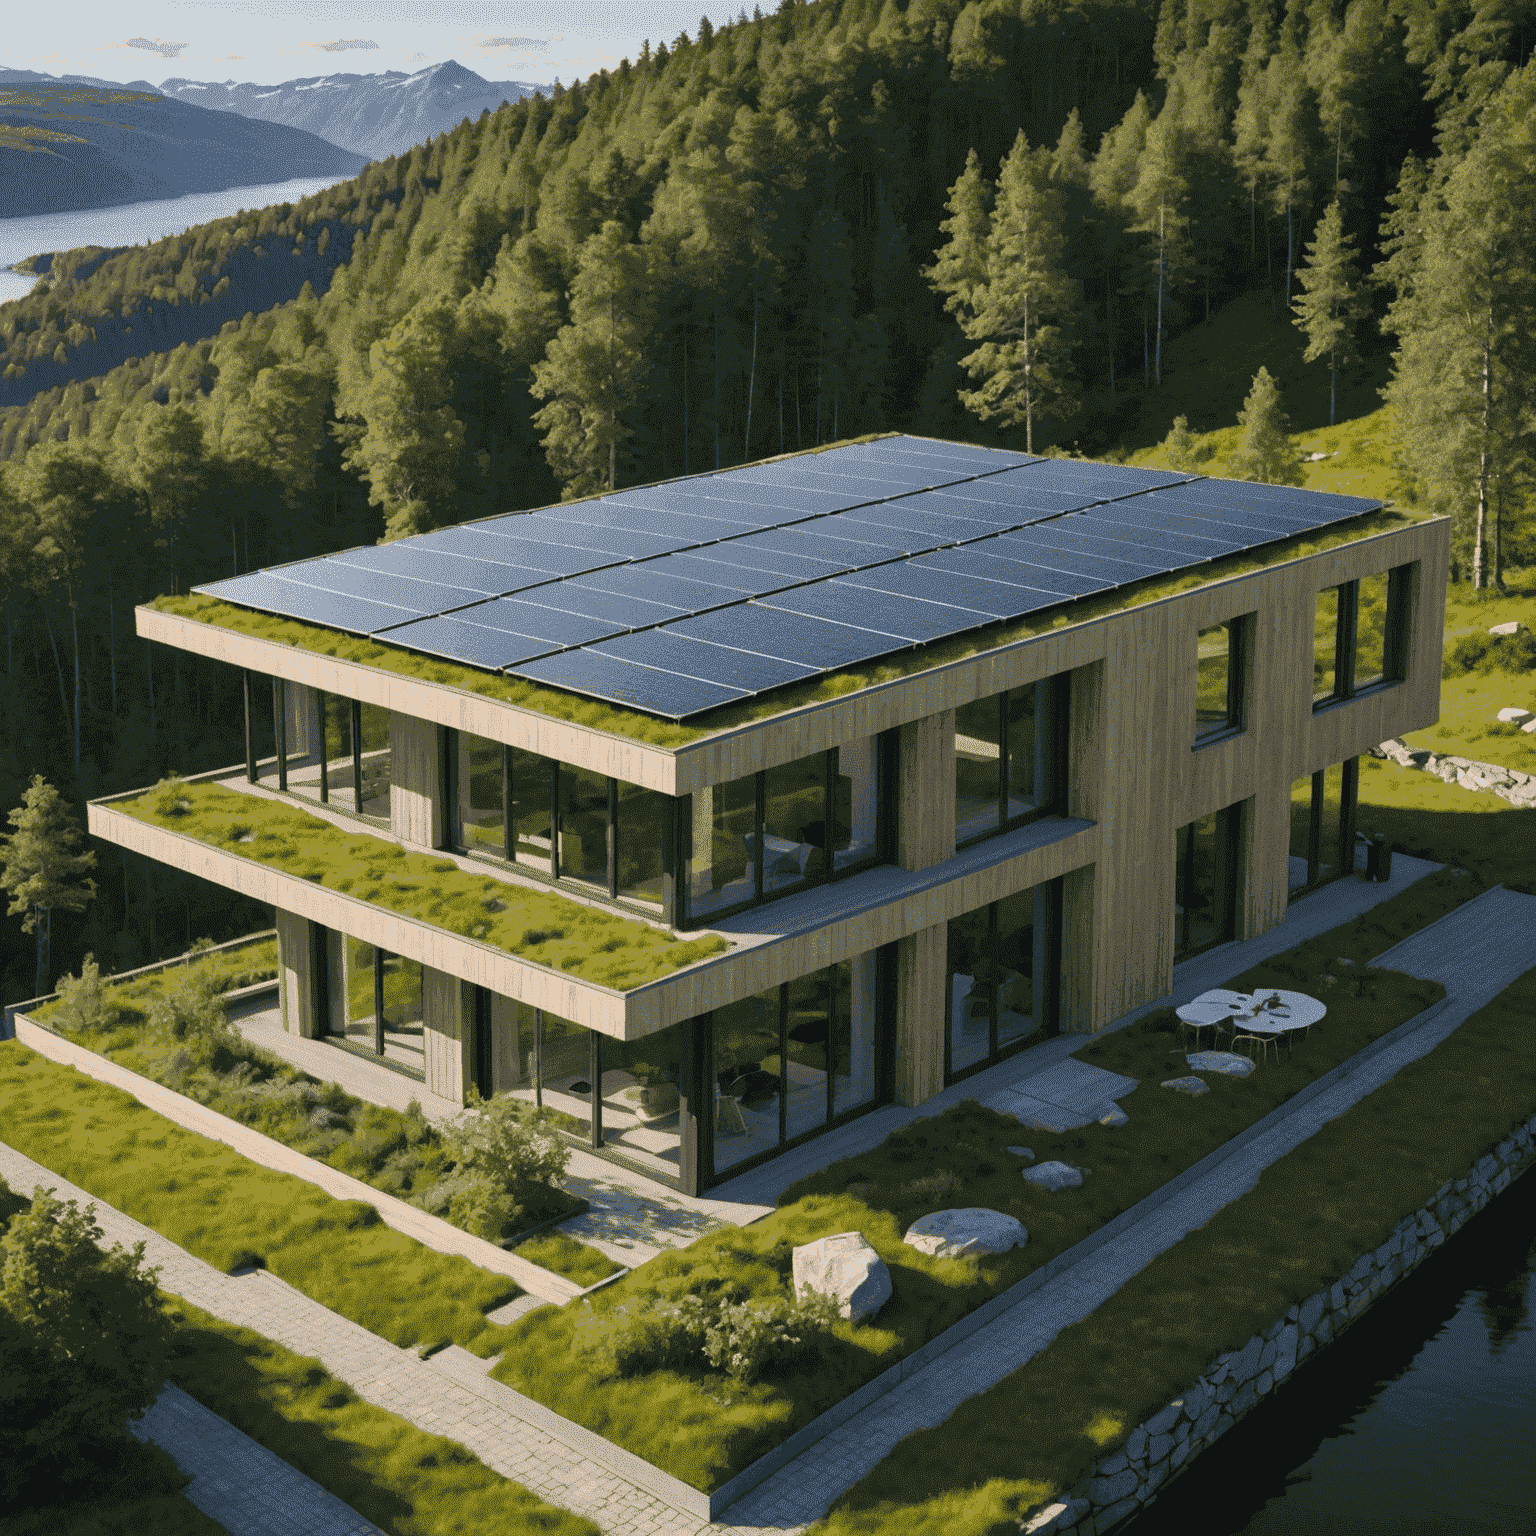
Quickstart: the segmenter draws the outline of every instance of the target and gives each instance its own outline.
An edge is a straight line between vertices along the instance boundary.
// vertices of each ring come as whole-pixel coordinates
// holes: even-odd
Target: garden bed
[[[1376,953],[1399,919],[1385,912],[1369,934],[1352,924],[1235,977],[1232,985],[1314,991],[1328,1000],[1329,1017],[1305,1042],[1244,1080],[1208,1074],[1209,1093],[1195,1099],[1161,1090],[1158,1082],[1188,1073],[1167,1009],[1082,1049],[1081,1058],[1138,1079],[1122,1100],[1131,1122],[1122,1128],[1093,1125],[1062,1134],[1024,1130],[1016,1120],[970,1101],[893,1133],[880,1147],[816,1173],[784,1192],[778,1211],[749,1227],[715,1232],[615,1283],[577,1307],[531,1314],[517,1324],[493,1376],[701,1491],[713,1491],[823,1412],[981,1305],[1078,1243],[1343,1061],[1443,997],[1439,984],[1345,962],[1350,947]],[[791,1249],[831,1232],[861,1230],[890,1269],[895,1294],[871,1325],[836,1324],[832,1340],[812,1359],[743,1386],[702,1364],[624,1375],[615,1350],[637,1317],[694,1296],[766,1304],[787,1299]],[[901,1241],[912,1221],[925,1213],[959,1205],[990,1207],[1018,1217],[1031,1234],[1026,1248],[978,1260],[930,1259]],[[1024,1163],[1006,1148],[1026,1144],[1040,1162],[1057,1159],[1085,1169],[1084,1186],[1056,1196],[1037,1191],[1019,1177]],[[1427,896],[1442,909],[1460,898],[1448,887]],[[1415,916],[1426,903],[1423,892],[1407,905]]]
[[[270,939],[242,949],[190,954],[185,962],[111,983],[93,977],[62,979],[60,997],[37,1008],[28,1016],[52,1032],[310,1157],[481,1236],[504,1242],[586,1212],[589,1203],[552,1184],[533,1185],[511,1221],[494,1229],[479,1230],[452,1204],[454,1161],[442,1135],[414,1101],[404,1112],[360,1100],[333,1082],[325,1084],[221,1024],[221,995],[277,974],[276,940]],[[598,1279],[618,1268],[596,1251],[567,1238],[525,1250],[523,1256],[571,1279],[588,1274]],[[574,1128],[576,1121],[549,1109],[543,1123]],[[514,1111],[531,1123],[539,1112],[517,1104]]]

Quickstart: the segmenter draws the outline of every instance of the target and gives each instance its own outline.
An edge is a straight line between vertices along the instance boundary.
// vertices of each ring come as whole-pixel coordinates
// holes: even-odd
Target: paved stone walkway
[[[192,1504],[223,1526],[230,1536],[383,1536],[379,1529],[319,1485],[173,1384],[169,1384],[131,1432],[142,1441],[151,1441],[169,1453],[181,1471],[194,1479],[184,1492]]]

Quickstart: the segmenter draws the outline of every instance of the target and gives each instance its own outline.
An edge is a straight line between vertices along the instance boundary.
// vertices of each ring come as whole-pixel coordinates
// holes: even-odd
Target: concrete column
[[[443,846],[444,812],[442,788],[441,731],[434,723],[391,712],[389,725],[391,764],[391,831],[400,839],[432,848]]]
[[[898,862],[905,871],[918,871],[951,857],[955,850],[955,769],[954,760],[955,710],[947,710],[901,726],[899,740],[899,780],[897,846]]]
[[[315,970],[310,921],[300,916],[277,908],[275,913],[279,961],[279,984],[281,1016],[285,1030],[305,1038],[314,1038],[318,1032]]]
[[[948,1012],[944,995],[947,969],[947,923],[940,923],[900,940],[897,949],[896,1004],[895,1101],[913,1107],[936,1095],[944,1087],[944,1033]]]
[[[428,1091],[459,1103],[464,1102],[471,1074],[469,1065],[470,1025],[473,1015],[472,984],[423,965],[423,1041],[425,1061],[425,1085]]]

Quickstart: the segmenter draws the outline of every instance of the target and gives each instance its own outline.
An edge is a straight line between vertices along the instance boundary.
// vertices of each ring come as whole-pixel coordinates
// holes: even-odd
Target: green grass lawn
[[[1192,1382],[1220,1351],[1237,1348],[1287,1310],[1341,1275],[1359,1254],[1382,1243],[1398,1220],[1421,1206],[1536,1111],[1536,971],[1532,971],[1464,1023],[1450,1038],[1266,1170],[1255,1187],[1154,1261],[1089,1316],[1068,1328],[1018,1372],[962,1404],[942,1425],[907,1437],[812,1529],[825,1536],[859,1536],[898,1530],[905,1536],[987,1536],[1015,1529],[1032,1508],[1070,1488],[1134,1426]]]
[[[455,1342],[487,1356],[500,1347],[505,1334],[483,1314],[519,1293],[514,1281],[479,1269],[464,1258],[441,1254],[383,1225],[370,1204],[337,1200],[297,1177],[259,1167],[224,1145],[177,1126],[122,1091],[54,1063],[14,1041],[0,1043],[0,1140],[226,1272],[257,1261],[305,1294],[401,1347]]]
[[[168,780],[134,799],[113,802],[116,811],[416,920],[422,921],[598,985],[626,991],[730,947],[717,935],[682,942],[664,930],[550,893],[467,872],[442,856],[408,852],[396,843],[358,830],[344,829],[292,806],[241,793],[218,784]]]
[[[786,1190],[777,1211],[748,1227],[714,1232],[680,1251],[662,1255],[579,1306],[531,1313],[516,1324],[494,1376],[696,1487],[715,1488],[805,1423],[997,1293],[1069,1248],[1357,1050],[1444,995],[1438,984],[1383,971],[1354,970],[1342,981],[1324,967],[1348,951],[1326,936],[1253,970],[1235,984],[1300,987],[1328,998],[1329,1018],[1295,1052],[1241,1080],[1213,1074],[1208,1095],[1192,1100],[1160,1089],[1159,1081],[1186,1073],[1168,1013],[1079,1053],[1139,1080],[1123,1101],[1131,1123],[1121,1130],[1095,1125],[1060,1135],[1022,1129],[1017,1121],[970,1101],[899,1130],[872,1152],[834,1164]],[[872,1325],[839,1324],[834,1343],[810,1364],[742,1389],[704,1368],[621,1378],[606,1351],[626,1311],[734,1287],[738,1299],[786,1296],[791,1249],[830,1232],[862,1230],[890,1269],[895,1293]],[[903,1244],[902,1236],[917,1216],[958,1204],[988,1206],[1019,1217],[1030,1234],[1026,1248],[980,1260],[934,1260]],[[1022,1163],[1005,1149],[1022,1142],[1042,1161],[1058,1158],[1086,1169],[1085,1186],[1064,1196],[1038,1192],[1021,1179]],[[1376,931],[1346,936],[1357,950],[1391,942],[1391,930],[1462,896],[1447,889],[1379,917]]]
[[[422,1431],[396,1415],[363,1401],[315,1360],[302,1357],[253,1332],[224,1322],[177,1298],[167,1298],[179,1326],[169,1375],[183,1389],[393,1536],[462,1536],[466,1533],[535,1532],[558,1536],[596,1536],[598,1528],[587,1520],[550,1505],[487,1467],[460,1444]]]
[[[546,1231],[516,1244],[516,1251],[519,1256],[565,1277],[583,1287],[590,1286],[623,1268],[596,1249],[558,1231]]]

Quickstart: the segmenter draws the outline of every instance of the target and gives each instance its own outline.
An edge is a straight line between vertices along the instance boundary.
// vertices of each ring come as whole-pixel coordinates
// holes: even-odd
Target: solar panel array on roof
[[[1361,498],[895,437],[494,518],[207,584],[196,591],[275,615],[299,619],[678,720],[791,683],[1326,526],[1380,506]]]

